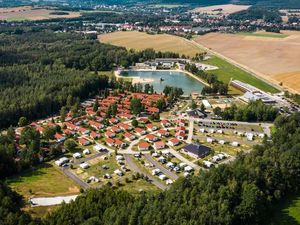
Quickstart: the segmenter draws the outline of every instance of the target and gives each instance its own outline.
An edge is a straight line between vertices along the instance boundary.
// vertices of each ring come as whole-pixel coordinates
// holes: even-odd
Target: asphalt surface
[[[163,173],[169,178],[173,180],[179,179],[178,178],[178,176],[174,173],[170,171],[160,164],[160,163],[153,159],[151,155],[149,154],[144,154],[145,159],[149,162],[153,164],[156,168],[160,169],[162,173]]]
[[[84,162],[87,162],[94,159],[99,157],[108,153],[108,151],[102,151],[104,152],[100,152],[90,156],[83,158],[81,158],[73,161],[75,162],[72,164],[77,165],[78,165]]]
[[[143,171],[137,166],[132,157],[132,155],[126,154],[124,154],[124,157],[127,163],[129,168],[134,171],[145,175],[145,176],[149,177],[150,181],[159,188],[163,190],[169,189],[167,188],[169,187],[165,185],[155,179],[155,177]]]
[[[86,189],[90,188],[90,185],[83,181],[77,176],[70,171],[69,168],[62,168],[63,173],[71,179],[81,187],[81,188]]]

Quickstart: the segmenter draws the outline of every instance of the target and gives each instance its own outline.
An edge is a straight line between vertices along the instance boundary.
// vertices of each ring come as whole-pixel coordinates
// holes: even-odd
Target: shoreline
[[[170,69],[166,70],[158,69],[154,70],[148,69],[127,69],[121,71],[136,71],[153,72],[180,72],[185,74],[200,82],[201,83],[206,86],[210,86],[207,82],[198,77],[190,72],[184,70],[178,69]],[[132,78],[132,82],[133,84],[140,83],[149,83],[154,82],[154,79],[137,77],[129,77],[123,76],[118,73],[118,71],[114,71],[114,75],[115,75],[117,79],[120,78]]]

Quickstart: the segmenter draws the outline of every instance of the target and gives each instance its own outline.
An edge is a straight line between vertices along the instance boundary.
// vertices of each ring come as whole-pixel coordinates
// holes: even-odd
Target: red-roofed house
[[[154,148],[157,150],[162,149],[166,147],[165,143],[163,141],[159,141],[154,143]]]
[[[112,126],[111,129],[112,132],[116,133],[120,133],[121,131],[121,129],[120,128],[116,126]]]
[[[113,138],[117,135],[115,133],[110,131],[106,131],[105,133],[105,137],[108,138]]]
[[[80,145],[85,146],[90,144],[90,141],[84,138],[79,138],[78,140]]]
[[[149,119],[148,119],[144,117],[141,118],[140,117],[138,121],[142,123],[142,124],[146,124],[149,123]]]
[[[123,135],[125,139],[125,140],[129,141],[129,142],[135,139],[136,137],[132,134],[127,132]]]
[[[150,146],[151,145],[146,142],[140,142],[138,145],[138,150],[143,151],[149,150]]]
[[[158,140],[158,138],[152,134],[147,134],[145,138],[146,141],[150,142],[154,142]]]
[[[152,113],[158,113],[159,111],[159,109],[154,107],[148,107],[147,110],[147,112]]]
[[[150,123],[151,124],[147,124],[146,126],[148,131],[154,131],[158,129],[158,127]]]
[[[93,131],[90,133],[90,137],[94,139],[100,138],[100,134]]]
[[[68,129],[73,130],[77,130],[80,128],[75,125],[69,122],[65,122],[64,124]]]
[[[161,123],[162,126],[165,127],[170,127],[171,125],[170,121],[166,120],[162,120]]]
[[[104,128],[104,125],[100,123],[93,121],[89,120],[91,121],[88,121],[88,124],[92,127],[96,129],[100,129]]]
[[[63,130],[64,134],[69,135],[74,135],[75,133],[76,132],[69,129],[65,129]]]
[[[168,142],[169,145],[173,147],[179,145],[180,141],[176,138],[174,137],[175,138],[171,138]]]
[[[105,141],[107,145],[111,147],[114,146],[114,141],[115,143],[114,139],[110,138],[106,138]]]
[[[37,125],[36,128],[37,131],[41,134],[43,134],[45,130],[45,128],[41,126]]]
[[[180,127],[176,127],[176,132],[181,131],[179,132],[184,132],[185,133],[186,132],[186,128],[183,126],[178,126]]]
[[[176,123],[180,126],[185,126],[186,122],[184,119],[177,119]]]
[[[57,132],[54,136],[57,141],[57,142],[61,142],[65,140],[66,138],[62,135],[58,133]]]
[[[115,118],[111,118],[110,117],[109,122],[115,124],[119,122],[119,120]]]
[[[157,133],[157,135],[160,137],[164,137],[162,136],[167,137],[171,134],[167,131],[168,130],[163,129],[160,129]]]
[[[117,147],[121,148],[125,148],[126,147],[126,143],[125,143],[119,139],[117,138],[115,138],[114,141],[115,141],[114,145]]]
[[[135,131],[137,135],[142,136],[146,134],[147,132],[144,130],[140,128],[135,128]]]
[[[84,134],[89,134],[90,132],[91,131],[86,128],[82,127],[81,126],[78,130],[81,134],[86,135]]]
[[[129,125],[124,123],[119,123],[118,126],[119,128],[125,131],[126,130],[130,131],[130,130],[134,129]]]

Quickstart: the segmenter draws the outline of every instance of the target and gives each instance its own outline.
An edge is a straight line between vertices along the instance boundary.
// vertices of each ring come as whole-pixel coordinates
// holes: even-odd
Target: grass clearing
[[[132,180],[128,183],[124,183],[124,185],[119,188],[129,192],[133,194],[136,194],[140,192],[141,191],[149,192],[153,193],[157,193],[161,190],[154,185],[150,183],[143,179],[138,179],[140,180]]]
[[[62,172],[49,163],[46,163],[33,170],[29,170],[22,173],[18,176],[8,179],[8,183],[11,188],[23,196],[27,200],[31,195],[45,197],[64,195],[69,195],[79,193],[79,187],[75,184],[74,184],[72,180],[68,179]]]
[[[266,224],[273,225],[300,225],[300,193],[298,193],[298,194],[287,197],[283,203],[279,204],[275,204],[272,210],[271,216],[270,214],[269,216],[269,221],[266,221]]]
[[[196,56],[194,54],[204,52],[197,45],[183,38],[171,35],[165,34],[151,35],[143,32],[131,31],[124,31],[122,32],[115,32],[102,35],[98,37],[101,42],[119,46],[125,47],[129,49],[143,50],[147,48],[152,48],[157,51],[166,52],[174,52],[188,56]]]
[[[212,56],[211,58],[206,61],[205,62],[205,63],[214,65],[220,68],[218,70],[210,71],[206,71],[209,73],[217,75],[222,82],[228,83],[232,77],[233,80],[234,79],[241,80],[239,81],[245,82],[254,86],[262,90],[267,92],[274,93],[278,92],[278,90],[272,86],[257,78],[248,73],[229,63],[215,56]]]

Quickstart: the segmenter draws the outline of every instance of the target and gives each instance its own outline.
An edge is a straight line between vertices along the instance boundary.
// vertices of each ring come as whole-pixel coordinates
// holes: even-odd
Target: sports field
[[[0,20],[15,21],[19,21],[28,20],[32,21],[33,20],[41,20],[57,18],[73,18],[81,16],[80,12],[75,12],[57,11],[53,9],[39,8],[34,8],[30,6],[21,6],[23,7],[2,8],[0,8]]]
[[[300,57],[300,32],[292,32],[286,31],[281,34],[272,34],[264,32],[235,34],[213,33],[197,37],[196,41],[200,44],[220,54],[229,59],[230,59],[261,76],[266,80],[278,84],[282,84],[283,87],[293,92],[300,92],[300,72],[300,65],[299,61]]]
[[[99,37],[100,41],[102,42],[125,47],[129,49],[133,49],[142,50],[148,48],[152,48],[158,51],[166,52],[168,51],[186,55],[189,56],[195,56],[195,54],[203,51],[199,47],[185,39],[175,36],[166,34],[150,35],[146,33],[142,32],[132,31],[116,32],[101,35]]]

